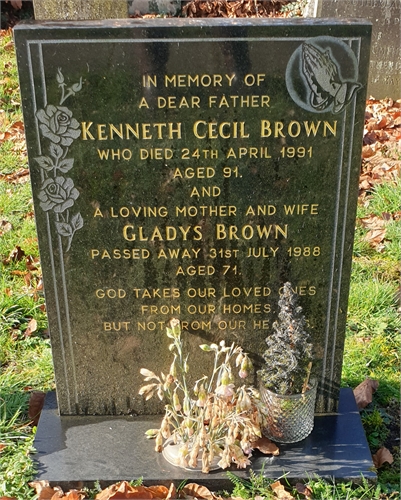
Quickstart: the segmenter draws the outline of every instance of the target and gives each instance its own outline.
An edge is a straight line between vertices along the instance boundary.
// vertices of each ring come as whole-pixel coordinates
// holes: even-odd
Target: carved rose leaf
[[[50,157],[44,156],[40,156],[42,157],[38,157],[34,158],[35,160],[39,165],[39,166],[47,171],[49,171],[53,170],[54,166],[53,162]]]
[[[79,123],[76,119],[72,117],[72,113],[68,108],[61,106],[47,105],[45,109],[39,109],[36,115],[41,125],[39,126],[43,136],[49,139],[54,143],[63,146],[70,146],[74,139],[78,138],[80,134]]]
[[[41,203],[39,204],[44,211],[52,210],[57,213],[61,213],[73,205],[75,200],[78,198],[79,194],[78,190],[74,187],[72,179],[68,178],[67,179],[62,176],[59,176],[54,179],[49,178],[44,183],[38,195]]]
[[[72,217],[70,223],[71,226],[74,232],[77,230],[82,228],[83,226],[83,219],[80,213],[78,213]]]
[[[57,159],[61,158],[63,154],[63,150],[62,147],[57,144],[51,143],[49,149],[52,156]]]
[[[74,160],[72,159],[63,159],[58,166],[58,168],[61,172],[65,173],[69,171],[73,166]]]
[[[73,235],[73,231],[69,223],[57,222],[55,223],[56,225],[57,233],[62,236],[69,237],[70,237]]]

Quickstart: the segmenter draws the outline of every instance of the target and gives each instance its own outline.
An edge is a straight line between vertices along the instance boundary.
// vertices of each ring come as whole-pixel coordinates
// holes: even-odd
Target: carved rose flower
[[[80,134],[79,123],[76,119],[72,117],[72,113],[68,108],[61,106],[47,105],[45,109],[40,109],[36,114],[37,117],[40,123],[40,129],[44,137],[46,137],[56,144],[60,144],[62,146],[70,146],[74,139],[78,138]]]
[[[75,200],[78,198],[79,194],[78,190],[74,187],[72,179],[68,178],[66,180],[63,176],[59,176],[54,179],[49,178],[43,184],[38,196],[41,207],[44,211],[52,210],[57,213],[61,213],[65,210],[73,205]]]

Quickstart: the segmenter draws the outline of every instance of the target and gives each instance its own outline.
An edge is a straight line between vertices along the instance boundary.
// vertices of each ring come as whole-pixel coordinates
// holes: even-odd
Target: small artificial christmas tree
[[[263,386],[277,394],[287,395],[303,393],[307,390],[312,363],[312,345],[309,341],[309,334],[305,328],[306,324],[304,315],[302,313],[302,307],[298,306],[296,294],[292,291],[291,282],[286,282],[283,288],[283,293],[278,303],[280,310],[277,321],[273,323],[274,334],[266,338],[267,348],[263,355],[266,365],[258,373]]]

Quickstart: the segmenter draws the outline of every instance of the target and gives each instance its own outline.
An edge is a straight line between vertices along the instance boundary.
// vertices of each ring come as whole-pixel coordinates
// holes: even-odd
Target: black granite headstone
[[[291,281],[309,322],[315,349],[314,375],[319,380],[318,412],[335,410],[340,383],[369,55],[370,24],[359,22],[265,20],[163,20],[159,19],[19,25],[15,33],[34,201],[56,377],[59,409],[62,415],[151,413],[160,409],[153,400],[145,403],[139,394],[141,366],[159,372],[171,365],[164,323],[173,316],[181,318],[191,354],[190,365],[200,376],[204,368],[199,361],[199,343],[224,340],[242,344],[258,364],[277,312],[277,301],[284,282]]]
[[[322,17],[333,17],[340,18],[359,17],[369,20],[373,24],[370,66],[369,70],[368,93],[378,99],[389,97],[399,99],[401,94],[401,0],[311,0],[318,3],[316,12]]]

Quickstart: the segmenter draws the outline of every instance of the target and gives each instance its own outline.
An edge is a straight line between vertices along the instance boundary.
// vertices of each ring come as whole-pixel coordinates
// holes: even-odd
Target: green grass
[[[35,271],[31,271],[32,280],[26,280],[27,269],[25,259],[7,264],[3,263],[18,244],[26,254],[38,258],[38,252],[34,218],[28,213],[33,211],[32,196],[29,182],[12,183],[0,178],[0,223],[8,222],[12,225],[12,229],[1,234],[0,239],[0,445],[0,496],[14,497],[20,500],[28,500],[35,497],[34,492],[28,485],[34,474],[33,464],[30,455],[35,432],[31,426],[27,415],[30,390],[51,390],[54,386],[50,344],[47,336],[43,334],[47,327],[47,319],[43,310],[44,298],[40,291],[35,292],[34,284],[40,278],[40,267]],[[0,37],[0,61],[4,74],[0,88],[0,133],[9,132],[14,123],[22,120],[15,56],[11,43],[11,34]],[[8,175],[28,166],[26,156],[15,144],[12,137],[0,144],[0,175]],[[38,325],[37,331],[25,338],[24,333],[31,318],[36,318]]]
[[[387,182],[376,186],[371,194],[367,199],[364,204],[359,206],[357,215],[358,219],[371,216],[375,216],[380,218],[384,218],[387,222],[385,226],[386,230],[383,253],[385,254],[384,260],[392,263],[394,270],[397,269],[399,274],[399,267],[394,264],[401,261],[401,247],[400,243],[401,239],[401,187],[399,179],[398,182],[394,183]],[[365,238],[367,230],[363,228],[361,224],[357,224],[356,231],[356,237],[354,247],[354,253],[356,257],[364,256],[368,256],[375,261],[377,257],[377,251],[369,245]]]
[[[361,476],[360,484],[349,482],[342,482],[338,483],[321,479],[317,475],[307,481],[306,484],[311,493],[311,498],[318,500],[379,500],[384,498],[382,485],[376,485],[370,483]],[[267,500],[273,500],[277,498],[272,489],[273,480],[266,478],[263,474],[263,470],[257,474],[251,470],[248,479],[244,479],[229,471],[227,475],[233,485],[233,490],[231,494],[234,498],[252,499],[263,498]],[[302,499],[306,496],[299,492],[297,488],[289,484],[283,476],[279,482],[292,494],[294,499]],[[229,492],[223,492],[223,495],[229,496]],[[386,498],[398,498],[393,495]]]
[[[373,402],[362,413],[362,419],[373,454],[383,445],[390,446],[395,459],[393,464],[380,468],[378,485],[371,485],[362,479],[359,485],[347,483],[335,484],[315,477],[307,481],[315,499],[372,499],[399,498],[399,444],[391,440],[399,407],[400,325],[397,294],[399,284],[401,253],[401,221],[393,216],[400,211],[401,191],[399,184],[385,183],[376,187],[365,204],[358,209],[358,218],[384,215],[388,220],[384,245],[380,252],[370,246],[365,237],[368,230],[357,224],[354,254],[343,372],[343,385],[354,387],[368,377],[379,380],[379,387]],[[29,255],[38,258],[38,252],[34,221],[32,215],[32,196],[29,183],[10,183],[1,177],[27,167],[26,156],[8,140],[0,144],[0,220],[10,222],[13,228],[0,236],[0,442],[5,447],[0,450],[0,494],[22,500],[35,498],[33,490],[28,486],[34,472],[30,455],[34,434],[27,415],[29,395],[32,390],[49,390],[54,388],[50,344],[46,334],[47,322],[42,291],[36,289],[41,271],[31,271],[31,280],[26,281],[27,269],[25,259],[7,264],[2,263],[18,245]],[[0,90],[0,134],[9,130],[12,124],[22,120],[14,54],[10,34],[0,37],[0,51],[1,69],[5,71]],[[270,480],[251,474],[248,483],[233,480],[234,492],[243,498],[254,498],[257,494],[271,497]],[[27,338],[24,333],[31,318],[37,319],[38,329]],[[296,498],[304,497],[293,493]]]
[[[378,472],[380,490],[391,498],[399,498],[400,486],[400,451],[395,440],[398,434],[396,423],[399,422],[400,387],[401,320],[399,312],[399,293],[401,250],[401,221],[399,215],[401,204],[401,187],[399,181],[395,183],[388,182],[376,186],[363,205],[358,207],[358,218],[374,216],[387,219],[386,237],[379,251],[370,245],[366,238],[368,230],[357,223],[348,311],[348,315],[342,381],[343,385],[354,387],[368,377],[379,381],[379,387],[371,404],[361,412],[362,420],[372,454],[383,446],[388,447],[394,456],[393,465],[385,464]]]

